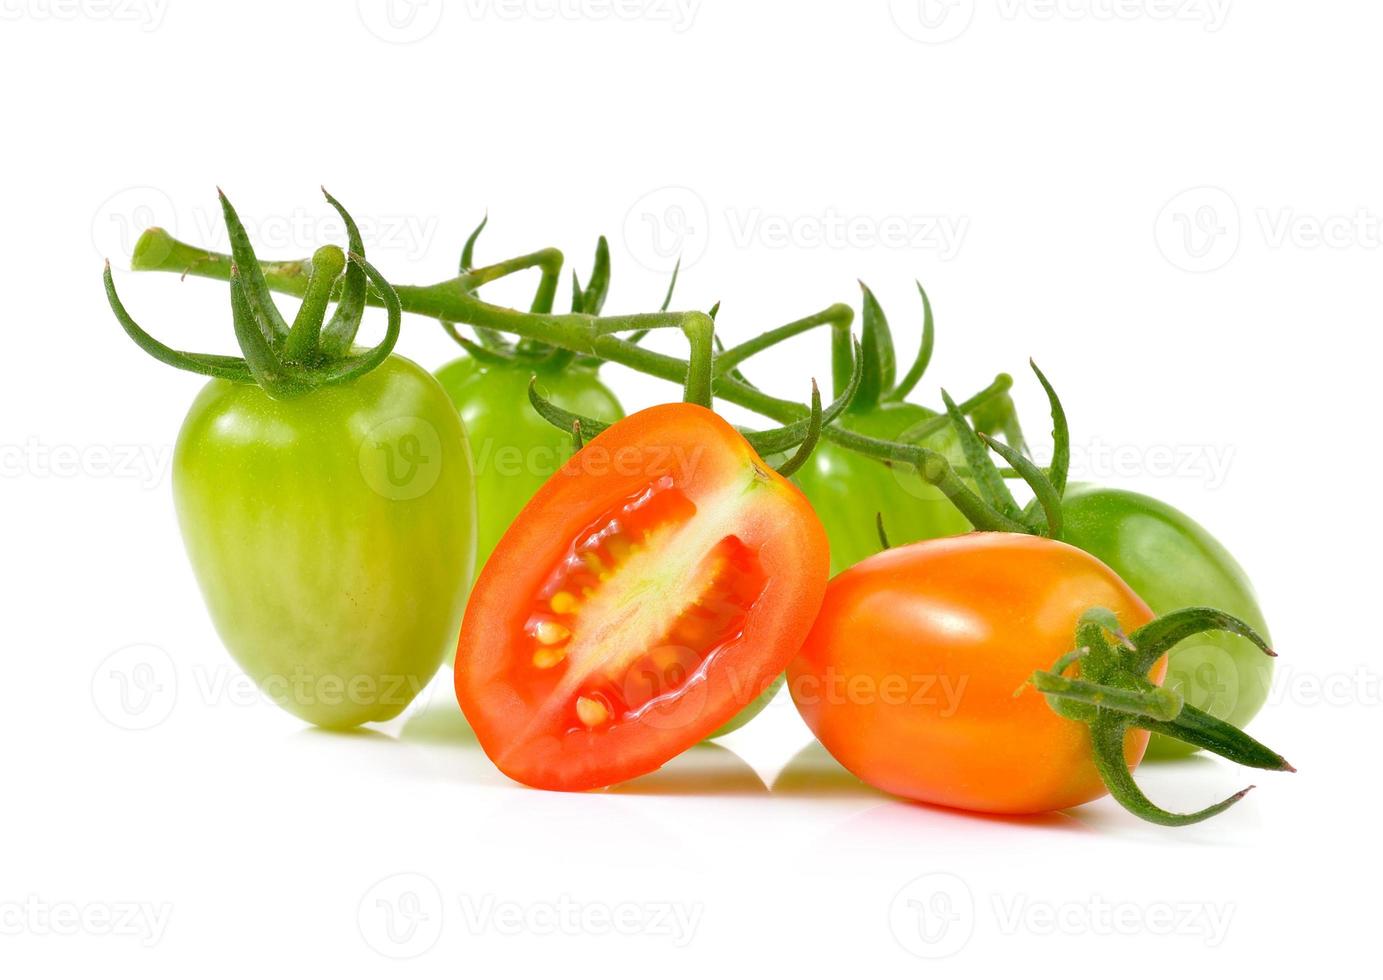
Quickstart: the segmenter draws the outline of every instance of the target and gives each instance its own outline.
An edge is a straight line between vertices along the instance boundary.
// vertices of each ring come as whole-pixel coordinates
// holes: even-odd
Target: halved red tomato
[[[650,408],[615,424],[579,451],[539,490],[501,539],[478,579],[465,612],[454,676],[459,703],[487,755],[511,778],[542,789],[581,790],[610,785],[654,770],[720,727],[771,684],[801,646],[822,601],[829,569],[827,536],[802,493],[768,467],[732,427],[711,411],[687,403]]]

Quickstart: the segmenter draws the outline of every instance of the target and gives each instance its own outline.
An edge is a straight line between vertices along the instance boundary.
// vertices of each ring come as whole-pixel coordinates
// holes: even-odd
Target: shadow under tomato
[[[618,795],[677,796],[689,795],[704,796],[760,795],[768,791],[764,782],[750,766],[730,749],[714,743],[702,743],[685,751],[654,772],[610,788],[607,792]]]
[[[478,747],[477,736],[455,702],[450,700],[431,703],[408,717],[399,732],[398,740],[433,745],[464,746]]]
[[[820,743],[814,741],[798,752],[773,782],[772,791],[775,795],[820,799],[864,798],[878,801],[879,805],[870,808],[851,821],[886,829],[891,826],[908,827],[924,823],[934,826],[939,822],[982,823],[1070,831],[1085,829],[1085,821],[1065,811],[1026,815],[996,814],[969,811],[895,797],[868,785],[838,763]]]
[[[1180,768],[1189,771],[1206,771],[1220,768],[1224,765],[1213,756],[1203,752],[1179,757],[1156,758],[1145,757],[1135,771],[1153,771],[1168,772]]]
[[[838,763],[818,741],[813,741],[796,753],[773,781],[771,791],[776,795],[810,798],[864,797],[878,799],[890,799],[887,795],[865,783]]]
[[[306,741],[313,740],[324,742],[331,741],[356,741],[377,744],[391,743],[395,740],[388,734],[379,730],[363,726],[352,728],[337,729],[314,726],[308,726],[294,733],[293,738]]]

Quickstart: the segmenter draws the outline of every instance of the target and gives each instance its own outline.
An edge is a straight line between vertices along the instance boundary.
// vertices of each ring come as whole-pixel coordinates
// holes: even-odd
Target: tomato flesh
[[[773,683],[805,636],[825,588],[828,564],[825,533],[802,494],[763,464],[739,434],[712,413],[688,404],[653,408],[615,425],[564,466],[536,495],[500,543],[478,582],[463,624],[456,665],[458,698],[485,751],[510,777],[544,788],[585,790],[647,773],[722,726]],[[623,466],[597,466],[597,459],[623,458]]]
[[[528,644],[532,656],[516,660],[517,683],[558,704],[566,717],[566,730],[573,732],[636,721],[648,709],[663,706],[686,690],[688,680],[707,665],[726,644],[741,636],[748,610],[764,589],[764,574],[754,551],[733,535],[723,537],[679,576],[681,588],[666,598],[651,596],[648,609],[632,601],[640,583],[650,581],[651,563],[661,562],[662,552],[696,514],[696,506],[664,476],[634,498],[603,516],[577,536],[536,597],[515,648]]]

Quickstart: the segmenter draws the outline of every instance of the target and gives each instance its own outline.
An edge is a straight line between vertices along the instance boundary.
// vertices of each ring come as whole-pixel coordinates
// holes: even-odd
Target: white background
[[[337,3],[3,0],[0,45],[6,141],[0,197],[5,332],[0,360],[6,791],[0,818],[0,969],[8,976],[377,976],[701,976],[767,968],[784,975],[1070,975],[1123,966],[1138,974],[1336,967],[1371,962],[1377,918],[1377,720],[1375,379],[1383,147],[1374,99],[1383,10],[1370,3],[1263,0],[935,0],[931,3],[536,0],[398,4]],[[396,283],[446,278],[467,231],[489,209],[483,260],[557,244],[586,272],[596,234],[610,235],[615,269],[609,311],[656,307],[673,254],[686,256],[678,307],[724,302],[720,323],[731,342],[857,293],[857,276],[878,291],[907,360],[918,326],[915,277],[937,305],[938,355],[917,397],[973,390],[1011,370],[1031,435],[1041,435],[1043,401],[1023,365],[1035,355],[1062,391],[1077,440],[1078,476],[1155,493],[1211,526],[1253,575],[1282,655],[1275,694],[1252,731],[1290,756],[1299,775],[1249,774],[1206,759],[1139,771],[1157,800],[1198,807],[1254,780],[1260,788],[1228,816],[1181,832],[1145,826],[1107,801],[1038,819],[989,819],[895,801],[860,787],[815,752],[789,701],[735,737],[616,791],[563,797],[513,786],[460,736],[446,676],[408,719],[351,737],[310,731],[253,693],[217,640],[191,578],[172,513],[166,464],[181,417],[201,382],[151,362],[120,333],[99,290],[103,254],[120,270],[137,229],[156,222],[197,243],[224,246],[213,189],[230,193],[265,257],[300,257],[339,233],[316,188],[324,183],[366,224],[369,256]],[[121,273],[123,297],[149,329],[180,347],[231,349],[224,285]],[[821,335],[754,366],[759,383],[800,398],[827,363]],[[435,323],[408,322],[399,350],[433,368],[454,355]],[[676,396],[673,388],[607,370],[631,408]],[[112,692],[120,673],[153,698],[134,714]]]

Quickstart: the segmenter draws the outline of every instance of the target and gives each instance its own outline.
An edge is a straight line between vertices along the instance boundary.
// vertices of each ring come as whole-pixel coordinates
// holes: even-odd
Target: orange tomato
[[[1083,551],[1049,539],[1022,534],[975,533],[896,547],[861,562],[832,579],[814,627],[789,669],[789,688],[800,713],[820,741],[840,763],[872,786],[913,800],[984,812],[1014,814],[1041,812],[1078,805],[1107,792],[1093,762],[1088,726],[1056,714],[1037,691],[1023,686],[1035,669],[1045,669],[1074,646],[1078,619],[1097,605],[1112,610],[1127,633],[1154,619],[1151,610],[1110,568]],[[1130,730],[1124,749],[1130,767],[1139,762],[1147,745],[1147,732]],[[1166,662],[1160,662],[1150,678],[1159,681]]]

